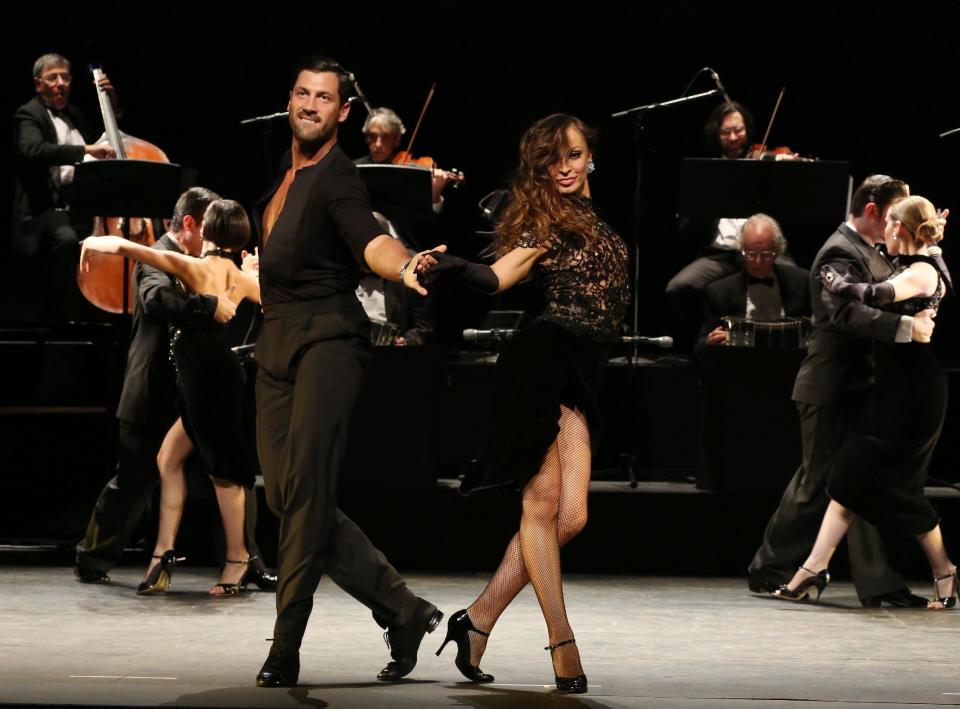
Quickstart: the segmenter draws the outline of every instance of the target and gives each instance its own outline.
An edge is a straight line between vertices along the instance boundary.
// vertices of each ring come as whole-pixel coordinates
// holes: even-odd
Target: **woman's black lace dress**
[[[917,343],[891,344],[876,342],[874,346],[876,384],[838,454],[828,480],[828,492],[832,498],[887,533],[913,535],[928,532],[938,524],[939,516],[923,493],[930,461],[944,422],[947,402],[947,381],[941,366],[928,344]],[[938,287],[935,295],[889,304],[885,309],[911,316],[925,309],[937,309],[951,279],[942,259],[919,256],[899,256],[900,271],[918,260],[930,263],[938,272]]]
[[[539,470],[545,455],[559,432],[561,405],[584,412],[595,443],[599,429],[597,396],[601,375],[619,331],[629,300],[626,245],[609,226],[597,218],[597,230],[593,238],[567,233],[545,237],[526,233],[516,246],[549,249],[532,269],[545,295],[545,310],[511,340],[498,359],[494,432],[478,463],[462,482],[461,491],[465,493],[481,488],[506,487],[521,489]],[[588,200],[583,200],[584,208],[592,209]]]

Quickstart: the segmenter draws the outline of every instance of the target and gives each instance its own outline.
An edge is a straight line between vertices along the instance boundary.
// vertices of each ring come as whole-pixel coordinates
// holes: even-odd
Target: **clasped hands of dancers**
[[[369,607],[388,637],[392,660],[377,678],[394,681],[412,672],[423,637],[434,630],[444,616],[435,606],[413,595],[387,560],[336,506],[335,490],[346,423],[370,354],[365,318],[353,294],[358,260],[375,272],[421,293],[438,277],[455,277],[486,293],[500,293],[536,272],[547,302],[543,313],[509,343],[498,359],[495,433],[461,490],[501,488],[522,493],[521,522],[490,582],[477,599],[451,617],[438,656],[451,641],[457,646],[455,665],[469,681],[484,683],[494,679],[478,667],[497,619],[528,582],[532,584],[545,620],[557,689],[574,693],[586,692],[588,684],[564,604],[559,549],[585,527],[599,378],[618,334],[629,299],[626,246],[593,210],[588,176],[594,169],[595,132],[572,116],[556,114],[536,122],[523,135],[512,197],[498,227],[498,260],[491,266],[465,261],[438,248],[411,257],[374,220],[357,172],[336,144],[338,127],[349,114],[349,75],[333,60],[313,57],[298,66],[288,106],[293,135],[290,158],[257,213],[263,242],[258,279],[238,268],[222,253],[245,244],[250,230],[239,204],[220,204],[217,230],[204,226],[212,258],[200,260],[178,254],[155,256],[150,249],[96,239],[83,248],[124,254],[175,274],[186,289],[202,293],[230,293],[234,301],[247,298],[264,305],[264,328],[257,348],[258,449],[270,507],[280,518],[277,613],[270,652],[256,679],[258,686],[292,686],[299,680],[299,648],[322,573]],[[935,308],[949,283],[949,273],[931,246],[942,236],[942,222],[921,197],[886,217],[890,252],[909,264],[886,284],[864,283],[855,270],[824,269],[825,298],[845,299],[860,306],[907,304],[920,331],[926,309]],[[201,407],[195,392],[184,392],[186,420],[178,421],[166,438],[170,529],[175,534],[182,497],[182,462],[189,447],[207,448],[214,470],[234,472],[214,480],[225,524],[235,519],[245,465],[219,466],[227,426]],[[833,501],[808,564],[774,594],[797,600],[827,584],[826,560],[855,513]],[[217,329],[182,330],[174,346],[180,380],[187,387],[196,362],[208,362],[222,351]],[[936,607],[954,607],[957,571],[943,552],[937,524],[918,533],[934,568]],[[238,569],[225,568],[218,587],[226,594],[241,586],[249,554],[232,522],[227,557]],[[168,533],[144,584],[154,588],[166,585],[175,558]],[[921,434],[929,434],[937,412],[922,411],[897,451],[924,470],[923,461],[910,458]],[[911,346],[912,372],[926,378],[929,351]],[[338,378],[323,376],[335,366]]]

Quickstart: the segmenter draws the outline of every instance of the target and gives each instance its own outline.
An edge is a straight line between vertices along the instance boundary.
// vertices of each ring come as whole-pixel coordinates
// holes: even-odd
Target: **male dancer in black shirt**
[[[371,355],[369,323],[355,295],[360,261],[372,272],[425,294],[414,273],[424,254],[413,257],[377,224],[356,168],[337,145],[337,130],[349,114],[349,77],[339,64],[324,57],[309,57],[298,65],[288,106],[293,137],[289,163],[258,210],[263,237],[260,260],[260,282],[265,320],[255,355],[259,366],[257,383],[258,446],[268,503],[280,519],[276,623],[270,653],[257,678],[257,686],[288,686],[296,683],[299,672],[299,649],[313,603],[313,596],[323,573],[372,610],[377,621],[388,630],[392,659],[377,679],[396,680],[412,671],[422,637],[436,627],[443,615],[436,607],[415,595],[355,523],[336,507],[336,487],[345,444],[347,424]]]

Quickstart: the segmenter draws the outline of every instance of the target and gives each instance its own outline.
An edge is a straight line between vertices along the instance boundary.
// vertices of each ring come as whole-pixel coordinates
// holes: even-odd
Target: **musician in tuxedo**
[[[697,346],[725,344],[728,333],[720,320],[726,316],[744,317],[753,320],[771,321],[789,317],[805,317],[810,315],[809,275],[806,270],[777,261],[787,248],[787,242],[777,221],[766,214],[760,213],[751,216],[742,226],[736,243],[743,259],[743,266],[741,270],[711,283],[704,291],[704,316]]]
[[[738,238],[746,219],[728,216],[715,219],[682,218],[678,225],[678,240],[681,252],[697,256],[669,279],[665,291],[676,321],[675,338],[678,347],[687,348],[693,343],[703,307],[704,289],[710,284],[725,277],[742,271],[744,265]],[[703,136],[709,157],[734,160],[747,158],[753,143],[754,121],[747,107],[737,101],[725,101],[714,108],[704,126]],[[789,253],[782,253],[777,257],[780,265],[795,263]]]
[[[403,346],[428,344],[432,341],[434,330],[434,304],[432,291],[424,296],[404,287],[402,283],[396,283],[383,278],[361,266],[359,283],[356,290],[357,296],[372,326],[372,338],[376,344],[386,344]],[[379,212],[373,212],[374,216],[384,231],[400,241],[411,256],[416,253],[400,236],[394,224]],[[389,342],[383,339],[383,328],[396,328]]]
[[[89,228],[71,221],[69,210],[75,164],[86,159],[115,158],[115,150],[109,145],[95,143],[96,136],[82,112],[70,103],[72,78],[70,61],[58,54],[45,54],[35,61],[33,69],[35,96],[17,109],[14,119],[15,169],[16,178],[11,235],[13,251],[28,255],[42,253],[50,262],[54,318],[68,320],[78,319],[83,313],[83,302],[76,284],[75,272],[79,258],[79,234],[89,233]],[[108,77],[104,75],[98,84],[115,99],[115,93]]]
[[[869,176],[856,190],[851,201],[851,215],[830,237],[818,253],[810,271],[813,317],[813,333],[806,357],[801,364],[792,394],[800,417],[802,444],[802,463],[786,489],[765,530],[763,541],[748,568],[748,587],[755,592],[768,592],[789,581],[813,544],[829,499],[825,488],[830,465],[841,446],[849,426],[873,385],[871,346],[873,339],[885,342],[928,342],[934,328],[930,310],[911,317],[880,310],[832,294],[822,287],[817,275],[825,264],[866,283],[886,280],[894,272],[891,263],[874,247],[882,242],[888,207],[910,194],[907,184],[884,175]],[[856,521],[847,536],[852,576],[862,605],[873,608],[884,602],[899,607],[925,606],[927,601],[909,592],[902,577],[888,565],[882,540],[876,529],[863,520]]]

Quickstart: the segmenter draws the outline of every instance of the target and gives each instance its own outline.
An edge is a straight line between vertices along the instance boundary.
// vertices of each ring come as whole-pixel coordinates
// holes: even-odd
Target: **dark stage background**
[[[940,206],[959,209],[960,136],[940,140],[936,134],[960,124],[955,19],[934,5],[780,3],[776,9],[790,21],[771,27],[771,5],[589,4],[571,12],[556,4],[446,4],[427,9],[402,5],[271,3],[251,13],[235,5],[182,2],[131,6],[109,3],[20,3],[4,8],[5,60],[2,64],[2,109],[8,117],[33,94],[31,64],[42,52],[57,51],[74,61],[73,99],[93,119],[99,115],[86,63],[101,61],[121,95],[123,131],[157,143],[176,162],[196,171],[197,182],[250,206],[266,185],[290,136],[283,120],[269,130],[240,127],[242,118],[284,110],[294,61],[305,52],[327,52],[353,71],[373,104],[393,107],[411,129],[432,81],[439,87],[414,150],[468,175],[463,189],[446,193],[445,239],[454,252],[473,256],[486,244],[473,233],[482,224],[476,202],[508,180],[522,131],[537,118],[558,111],[574,113],[601,130],[592,188],[598,209],[640,253],[640,331],[655,336],[670,330],[662,289],[670,276],[694,255],[675,238],[678,159],[702,154],[701,127],[715,102],[709,99],[649,117],[638,145],[634,124],[609,118],[613,111],[677,97],[700,67],[716,68],[732,96],[752,108],[759,127],[766,125],[781,86],[787,90],[770,142],[822,159],[848,160],[855,181],[874,171],[897,175]],[[60,538],[77,538],[97,491],[110,473],[113,419],[126,336],[122,326],[91,343],[44,349],[32,331],[22,336],[31,346],[7,348],[6,390],[8,472],[3,485],[22,492],[6,497],[25,520],[7,511],[4,537],[44,537],[54,516]],[[759,498],[694,495],[601,495],[591,503],[600,523],[573,550],[573,570],[650,570],[739,573],[751,553],[778,494],[767,490]],[[457,552],[491,524],[507,539],[516,516],[509,500],[489,509],[436,489],[427,497],[417,487],[373,495],[346,490],[344,502],[398,564],[431,568],[439,563],[476,569],[478,559]],[[638,373],[625,369],[618,376],[642,380],[644,394],[614,407],[623,415],[609,429],[637,447],[639,472],[692,471],[696,458],[697,374],[673,365]],[[40,268],[7,256],[8,230],[0,226],[6,290],[0,299],[0,322],[27,325],[41,295]],[[463,296],[443,299],[441,330],[452,340],[461,328],[477,325],[493,299]],[[647,533],[624,533],[619,521],[642,520],[642,529],[689,527],[670,563],[647,544]],[[947,359],[960,352],[957,307],[946,300],[934,344]],[[796,254],[812,254],[836,224],[808,225],[786,233]],[[356,106],[340,137],[349,155],[363,155],[362,107]],[[407,548],[391,526],[398,509],[415,510]],[[478,432],[456,412],[449,416],[447,444]],[[946,478],[960,456],[945,434],[940,456]],[[633,199],[639,156],[642,160],[644,208],[638,221]],[[12,197],[12,147],[0,169],[0,188]],[[630,541],[626,556],[596,555],[596,548],[616,549],[622,534]],[[697,529],[717,529],[717,544],[704,545]],[[9,199],[0,199],[0,220],[9,224]],[[529,296],[521,291],[499,302],[509,306]],[[949,263],[951,246],[957,215],[944,243]],[[55,414],[35,407],[39,404],[69,406]],[[702,75],[691,92],[713,88]],[[640,434],[626,426],[636,419],[646,422]],[[34,407],[23,417],[13,410],[22,404]],[[476,391],[490,391],[482,377]]]
[[[414,150],[467,173],[467,185],[447,195],[446,240],[457,253],[474,254],[484,245],[472,233],[480,223],[476,200],[508,179],[522,130],[534,120],[556,110],[577,114],[602,131],[593,190],[598,208],[625,237],[633,237],[634,189],[638,152],[632,123],[610,119],[615,110],[677,97],[696,71],[707,64],[718,71],[731,95],[752,108],[759,127],[765,126],[781,86],[787,89],[770,143],[785,144],[804,155],[849,161],[855,180],[875,171],[898,175],[939,206],[958,207],[956,167],[960,164],[960,136],[940,140],[936,134],[960,124],[960,101],[955,92],[960,64],[954,44],[954,17],[931,3],[779,4],[789,22],[771,27],[770,5],[715,5],[681,2],[636,5],[592,3],[572,13],[555,4],[462,3],[429,7],[391,4],[271,4],[251,13],[235,5],[179,2],[159,4],[20,3],[6,7],[3,109],[8,116],[32,95],[31,65],[39,54],[54,50],[74,60],[74,102],[98,117],[93,87],[84,66],[91,60],[101,61],[118,89],[123,109],[122,130],[160,145],[173,161],[197,170],[199,183],[250,205],[266,184],[290,135],[283,121],[271,131],[239,126],[240,119],[285,109],[291,63],[308,50],[331,54],[353,72],[374,105],[393,106],[411,129],[432,81],[439,86]],[[650,117],[642,138],[646,210],[641,221],[640,330],[654,335],[669,328],[661,292],[668,277],[693,255],[675,241],[676,173],[679,156],[701,154],[701,127],[714,102],[708,99]],[[349,155],[363,155],[362,107],[356,106],[340,137]],[[448,306],[449,332],[474,324],[485,306]],[[814,252],[830,226],[786,234],[800,253]],[[937,347],[954,351],[952,328],[940,327]],[[2,181],[12,195],[11,161],[4,161]],[[691,91],[712,88],[704,75]],[[2,200],[5,225],[10,201]]]

